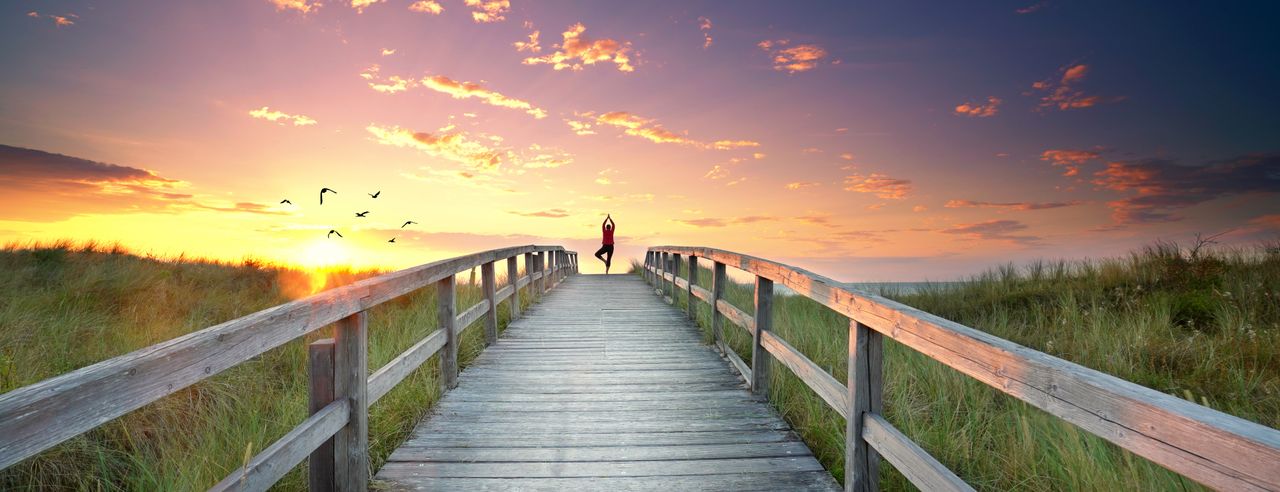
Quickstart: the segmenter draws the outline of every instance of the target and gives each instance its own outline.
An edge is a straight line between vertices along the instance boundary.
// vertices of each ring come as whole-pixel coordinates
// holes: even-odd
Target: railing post
[[[653,255],[653,251],[646,251],[644,262],[644,266],[645,268],[643,277],[647,282],[652,284],[653,274],[650,270],[653,264],[652,259]]]
[[[695,303],[694,288],[697,281],[697,257],[690,254],[688,261],[689,274],[688,275],[688,286],[686,294],[688,303],[687,306],[687,313],[690,319],[695,319],[696,307]]]
[[[541,293],[544,294],[552,288],[553,282],[550,281],[549,276],[553,276],[554,272],[552,268],[552,251],[547,251],[542,254],[542,260],[539,266],[544,273]]]
[[[350,413],[347,424],[334,435],[334,484],[337,490],[350,491],[362,491],[367,489],[369,477],[367,377],[367,314],[363,310],[336,322],[335,331],[334,354],[334,399],[347,398],[350,404]]]
[[[309,391],[309,414],[313,415],[334,401],[335,380],[334,375],[334,357],[335,343],[333,338],[317,340],[308,345]],[[334,490],[334,467],[335,463],[334,450],[334,438],[331,437],[312,452],[309,458],[309,472],[308,476],[309,490],[316,491],[327,491]]]
[[[724,347],[722,330],[724,319],[718,308],[718,301],[723,297],[726,278],[726,265],[716,260],[714,266],[712,288],[712,298],[710,302],[711,307],[712,319],[711,323],[712,327],[713,337],[717,347],[723,351]]]
[[[508,281],[512,289],[512,293],[509,299],[510,321],[514,321],[520,314],[520,300],[518,286],[519,274],[517,256],[512,256],[506,260],[507,264],[507,275]]]
[[[848,398],[851,406],[846,423],[845,492],[875,492],[878,488],[879,456],[862,437],[865,415],[869,413],[882,413],[882,335],[865,325],[850,319],[848,357]]]
[[[482,287],[485,298],[489,305],[488,311],[485,317],[485,334],[486,344],[494,344],[497,340],[497,312],[498,308],[496,300],[496,283],[494,267],[494,262],[483,263],[481,267]]]
[[[661,289],[664,293],[669,295],[673,289],[671,284],[666,281],[666,275],[672,273],[672,255],[668,252],[662,252],[663,260],[662,275],[661,279]]]
[[[534,284],[532,274],[534,272],[533,265],[533,253],[525,253],[524,257],[525,275],[529,277],[529,282],[526,284],[527,294],[528,292],[532,303],[532,288]]]
[[[752,359],[751,363],[752,369],[751,389],[755,394],[768,396],[771,356],[762,344],[762,332],[771,330],[772,320],[773,282],[769,279],[757,275],[755,286],[755,306],[754,321],[756,330],[753,339]]]
[[[439,328],[445,332],[445,345],[440,352],[442,393],[457,386],[458,365],[457,367],[458,343],[455,308],[456,292],[455,275],[451,274],[437,282],[437,323]]]
[[[537,296],[540,297],[544,291],[545,274],[543,271],[544,258],[542,252],[536,252],[534,255],[534,265],[533,272],[538,272],[541,276],[534,282],[532,275],[531,273],[531,287],[530,291]]]
[[[676,280],[679,275],[681,267],[681,254],[672,254],[672,279],[670,287],[670,294],[672,306],[678,307],[677,286]]]

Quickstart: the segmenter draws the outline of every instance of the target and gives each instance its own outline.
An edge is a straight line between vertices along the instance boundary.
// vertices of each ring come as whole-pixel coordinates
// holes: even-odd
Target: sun
[[[297,260],[304,266],[312,268],[322,268],[348,264],[350,260],[350,251],[339,241],[325,239],[313,241],[305,247]]]

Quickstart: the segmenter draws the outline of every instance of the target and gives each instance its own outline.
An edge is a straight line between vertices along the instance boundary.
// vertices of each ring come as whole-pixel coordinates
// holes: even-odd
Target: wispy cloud
[[[779,218],[774,216],[753,215],[748,216],[725,218],[707,218],[685,219],[672,219],[676,222],[696,227],[705,228],[714,228],[762,222],[779,220]]]
[[[775,71],[786,71],[791,74],[808,71],[817,67],[821,60],[827,56],[827,51],[815,44],[799,44],[788,47],[790,40],[786,39],[767,40],[757,43],[758,47],[770,55]]]
[[[712,45],[713,39],[710,33],[712,27],[712,23],[710,19],[706,17],[699,17],[698,20],[699,24],[699,28],[703,35],[704,39],[703,49],[707,49]]]
[[[665,128],[654,119],[642,117],[635,114],[623,111],[615,111],[597,115],[592,112],[576,114],[578,117],[591,119],[597,124],[622,128],[625,134],[645,139],[655,143],[671,143],[696,147],[705,149],[726,150],[747,147],[758,147],[760,143],[752,140],[730,140],[700,141],[687,136],[687,132],[683,133],[676,133]],[[579,135],[590,134],[592,125],[582,120],[575,121],[568,120],[570,125]]]
[[[1041,160],[1050,162],[1052,165],[1064,167],[1063,176],[1075,176],[1079,174],[1080,166],[1087,162],[1098,158],[1100,154],[1096,151],[1089,150],[1069,149],[1051,149],[1043,152],[1040,157]]]
[[[1116,102],[1124,99],[1124,97],[1106,97],[1091,95],[1087,95],[1082,91],[1077,89],[1076,85],[1084,80],[1090,69],[1089,65],[1081,64],[1076,64],[1063,67],[1059,70],[1061,74],[1059,80],[1047,79],[1033,83],[1031,91],[1023,94],[1028,95],[1041,94],[1038,109],[1053,109],[1064,110],[1086,108],[1109,102]]]
[[[1032,13],[1042,9],[1050,3],[1046,0],[1047,1],[1040,1],[1027,6],[1016,9],[1015,12],[1018,14],[1023,14],[1023,15]]]
[[[1183,166],[1166,159],[1147,159],[1112,162],[1103,170],[1094,173],[1093,184],[1102,189],[1130,194],[1126,198],[1109,202],[1113,220],[1118,224],[1128,224],[1175,221],[1183,219],[1176,213],[1180,210],[1221,197],[1249,194],[1269,195],[1267,199],[1272,201],[1280,191],[1280,154],[1272,153],[1242,156],[1213,162],[1200,166]]]
[[[416,0],[407,8],[411,11],[420,13],[424,13],[432,15],[439,15],[444,11],[443,6],[435,0]]]
[[[547,210],[530,212],[514,211],[510,211],[509,213],[516,215],[527,217],[552,218],[562,218],[569,217],[570,213],[564,209],[556,208]]]
[[[268,106],[263,106],[262,108],[251,110],[248,113],[251,117],[284,124],[289,121],[295,126],[304,126],[315,125],[317,121],[307,116],[299,114],[293,115],[275,110],[270,110]]]
[[[385,2],[385,0],[350,0],[350,7],[354,9],[359,13],[363,13],[364,10],[374,4],[379,3]]]
[[[988,96],[986,104],[974,102],[967,102],[959,105],[954,108],[954,113],[958,115],[973,117],[990,117],[998,114],[998,107],[1002,101],[998,98],[994,96]]]
[[[396,49],[391,49],[383,48],[380,52],[381,56],[388,56],[392,55],[396,53]]]
[[[518,52],[528,51],[532,53],[540,52],[542,48],[539,42],[540,32],[541,31],[535,30],[528,35],[528,41],[517,41],[512,44]]]
[[[563,34],[563,43],[552,46],[558,50],[545,55],[525,58],[522,62],[527,65],[550,64],[556,70],[568,69],[579,72],[586,66],[602,63],[613,63],[620,72],[632,72],[636,70],[631,61],[632,48],[630,43],[607,38],[592,40],[585,35],[585,27],[581,22],[570,26]]]
[[[478,23],[486,23],[497,22],[505,20],[505,14],[510,11],[510,4],[509,0],[465,0],[465,5],[472,8],[472,16],[474,21]]]
[[[818,186],[820,185],[820,183],[811,181],[798,181],[796,182],[791,182],[786,184],[785,188],[789,190],[800,190],[806,188]]]
[[[990,208],[1013,211],[1024,211],[1050,209],[1068,207],[1084,204],[1084,201],[1048,202],[991,202],[953,199],[948,201],[944,206],[947,208]]]
[[[513,180],[485,173],[478,173],[467,170],[441,170],[428,167],[421,167],[418,172],[408,172],[400,175],[411,180],[426,182],[441,186],[457,188],[468,188],[487,193],[506,195],[524,193],[516,188],[517,183]]]
[[[373,135],[379,144],[416,149],[433,156],[442,158],[462,164],[473,170],[483,172],[495,172],[507,156],[506,152],[491,147],[466,133],[450,126],[440,129],[436,133],[416,132],[395,126],[387,127],[370,125],[365,129]]]
[[[442,75],[437,75],[424,78],[421,82],[424,87],[443,93],[451,95],[454,99],[461,99],[476,98],[489,105],[523,110],[538,119],[547,118],[547,111],[534,106],[529,102],[509,97],[495,91],[485,88],[479,84],[471,82],[461,82]]]
[[[63,15],[47,14],[42,14],[36,11],[30,11],[25,14],[29,17],[37,19],[44,18],[48,19],[53,22],[56,27],[66,27],[74,25],[75,23],[74,19],[78,19],[78,15],[69,13]]]
[[[359,76],[367,81],[370,88],[378,92],[390,94],[407,91],[407,90],[418,86],[417,80],[408,79],[395,75],[389,77],[384,79],[380,77],[381,66],[374,64],[360,73]]]
[[[863,175],[855,173],[846,177],[844,181],[844,190],[849,191],[872,194],[878,198],[899,200],[905,198],[912,191],[911,180],[892,178],[884,174],[874,173],[867,175]]]
[[[993,240],[1025,245],[1032,245],[1037,243],[1042,239],[1038,236],[1015,234],[1028,229],[1027,225],[1021,222],[1013,220],[993,220],[983,222],[964,224],[959,224],[953,227],[940,230],[940,233],[958,235],[969,239],[980,240]]]

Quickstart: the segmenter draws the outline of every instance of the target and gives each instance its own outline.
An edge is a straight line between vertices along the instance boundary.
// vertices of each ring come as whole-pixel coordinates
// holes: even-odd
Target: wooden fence
[[[367,409],[433,355],[440,351],[442,385],[445,391],[457,385],[459,333],[483,317],[487,343],[497,340],[497,305],[509,297],[512,319],[520,314],[519,292],[532,284],[530,295],[541,295],[577,269],[577,254],[557,246],[529,245],[492,250],[439,261],[371,278],[239,318],[0,395],[0,470],[127,413],[330,324],[336,323],[335,337],[308,345],[310,376],[310,417],[250,460],[248,464],[214,486],[212,490],[264,490],[309,456],[311,490],[366,490],[369,477]],[[438,329],[378,370],[367,374],[367,309],[434,284],[438,293]],[[480,266],[484,300],[455,315],[455,274]],[[496,288],[494,265],[505,259],[508,282],[501,290]],[[526,275],[520,276],[517,262],[523,254]]]
[[[886,336],[967,375],[1169,469],[1215,489],[1238,491],[1280,490],[1280,431],[1201,406],[1040,352],[884,298],[848,288],[832,279],[792,266],[732,252],[704,247],[660,246],[647,250],[644,274],[672,304],[681,291],[688,300],[689,316],[693,316],[696,299],[712,306],[712,329],[716,345],[757,393],[767,394],[771,361],[775,360],[795,373],[828,404],[846,418],[846,491],[876,490],[878,459],[881,455],[922,490],[972,490],[968,485],[884,419],[882,396],[882,339]],[[849,318],[848,385],[842,384],[771,330],[773,287],[776,282]],[[747,314],[723,299],[727,264],[755,276],[754,315]],[[726,319],[752,335],[752,364],[746,364],[724,341],[722,329]],[[698,287],[699,260],[713,262],[711,291]]]

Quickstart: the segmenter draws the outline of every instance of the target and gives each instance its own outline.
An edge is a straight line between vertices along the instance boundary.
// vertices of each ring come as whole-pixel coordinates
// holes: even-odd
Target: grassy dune
[[[1159,244],[1121,258],[1075,263],[1043,263],[996,268],[956,286],[934,288],[907,295],[892,295],[896,300],[1046,353],[1272,427],[1280,427],[1280,248],[1274,244],[1248,249],[1191,252],[1170,244]],[[885,340],[885,400],[888,420],[979,490],[1196,490],[1199,486],[892,341]],[[843,383],[847,369],[847,320],[805,297],[779,296],[775,301],[775,331]],[[844,419],[788,371],[782,367],[772,372],[773,402],[838,479],[843,475]],[[751,285],[733,284],[726,291],[727,300],[749,313],[753,310]],[[745,331],[726,324],[730,344],[744,360],[750,361],[750,340]],[[889,465],[883,464],[882,489],[909,490],[912,486]],[[710,309],[700,302],[697,319],[709,341]],[[710,289],[711,271],[704,268],[698,284]]]
[[[236,265],[181,259],[142,258],[113,246],[57,244],[29,246],[11,245],[0,252],[0,320],[0,393],[307,295],[314,289],[346,284],[377,273],[336,271],[317,276],[299,271],[267,266],[251,260]],[[255,454],[301,422],[307,415],[306,343],[332,334],[326,328],[203,381],[8,469],[0,471],[0,490],[204,490],[241,466],[247,449]],[[370,419],[371,456],[376,470],[438,397],[438,362],[434,357],[372,407]],[[369,365],[376,369],[436,329],[434,289],[429,288],[373,309],[369,318]],[[483,347],[483,330],[473,328],[464,335],[459,358],[465,366]],[[306,490],[305,464],[278,483],[279,490]],[[458,305],[464,308],[480,301],[479,288],[459,283]],[[506,300],[498,311],[500,328],[507,324]]]

